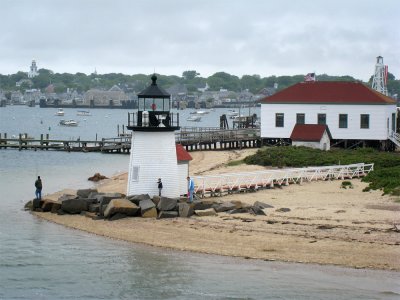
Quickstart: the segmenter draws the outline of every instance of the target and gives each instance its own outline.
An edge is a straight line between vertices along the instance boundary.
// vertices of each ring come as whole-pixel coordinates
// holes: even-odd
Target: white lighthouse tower
[[[376,61],[374,76],[373,75],[372,89],[373,89],[387,96],[388,95],[387,86],[387,76],[388,68],[383,63],[383,57],[378,55],[377,59],[377,63]]]
[[[179,129],[179,115],[170,112],[171,104],[170,95],[156,84],[157,78],[154,74],[151,78],[152,84],[144,90],[138,94],[138,109],[137,113],[130,113],[128,120],[128,129],[132,130],[132,139],[128,180],[127,195],[148,194],[151,196],[158,195],[158,188],[157,181],[160,177],[163,184],[162,195],[166,197],[180,197],[180,182],[177,159],[175,137],[175,131]]]

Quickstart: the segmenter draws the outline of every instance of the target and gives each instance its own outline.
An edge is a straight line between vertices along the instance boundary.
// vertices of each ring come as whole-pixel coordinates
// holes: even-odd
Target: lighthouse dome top
[[[170,94],[169,94],[162,88],[157,85],[157,77],[154,73],[151,78],[152,82],[152,84],[139,93],[138,96],[140,98],[170,98]]]

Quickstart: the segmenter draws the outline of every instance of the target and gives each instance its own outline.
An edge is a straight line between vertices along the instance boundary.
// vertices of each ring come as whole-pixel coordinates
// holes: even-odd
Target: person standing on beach
[[[36,192],[35,190],[36,199],[41,200],[42,183],[40,176],[38,176],[37,180],[35,182]]]
[[[158,183],[159,196],[161,197],[161,193],[163,186],[161,179],[162,178],[158,178],[157,184]]]
[[[187,178],[188,182],[188,195],[189,203],[193,202],[194,185],[194,181],[188,176]]]

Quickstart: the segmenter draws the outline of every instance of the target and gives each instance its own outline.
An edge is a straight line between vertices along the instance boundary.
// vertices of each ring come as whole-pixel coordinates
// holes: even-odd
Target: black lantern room
[[[152,84],[138,94],[138,113],[128,114],[128,129],[139,131],[173,131],[179,129],[179,113],[174,114],[170,112],[171,106],[171,97],[165,90],[157,85],[157,77],[154,73],[151,78]]]

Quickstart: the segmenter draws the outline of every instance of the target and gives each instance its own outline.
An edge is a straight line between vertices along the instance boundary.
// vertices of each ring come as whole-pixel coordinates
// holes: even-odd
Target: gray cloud
[[[391,72],[398,78],[400,65],[399,54],[400,45],[398,34],[400,23],[397,15],[400,5],[397,0],[385,0],[382,4],[369,0],[342,0],[330,1],[318,0],[300,1],[234,0],[202,0],[196,1],[174,0],[133,1],[125,0],[35,0],[4,0],[0,2],[2,25],[0,29],[0,73],[5,74],[27,69],[33,57],[37,60],[39,67],[47,68],[57,72],[81,72],[90,73],[96,68],[100,73],[119,72],[128,74],[143,73],[149,74],[155,68],[158,73],[180,75],[184,70],[195,69],[205,77],[219,71],[224,71],[240,76],[244,74],[258,74],[262,76],[303,74],[308,72],[325,73],[333,75],[351,75],[366,81],[372,74],[376,56],[382,55]]]

